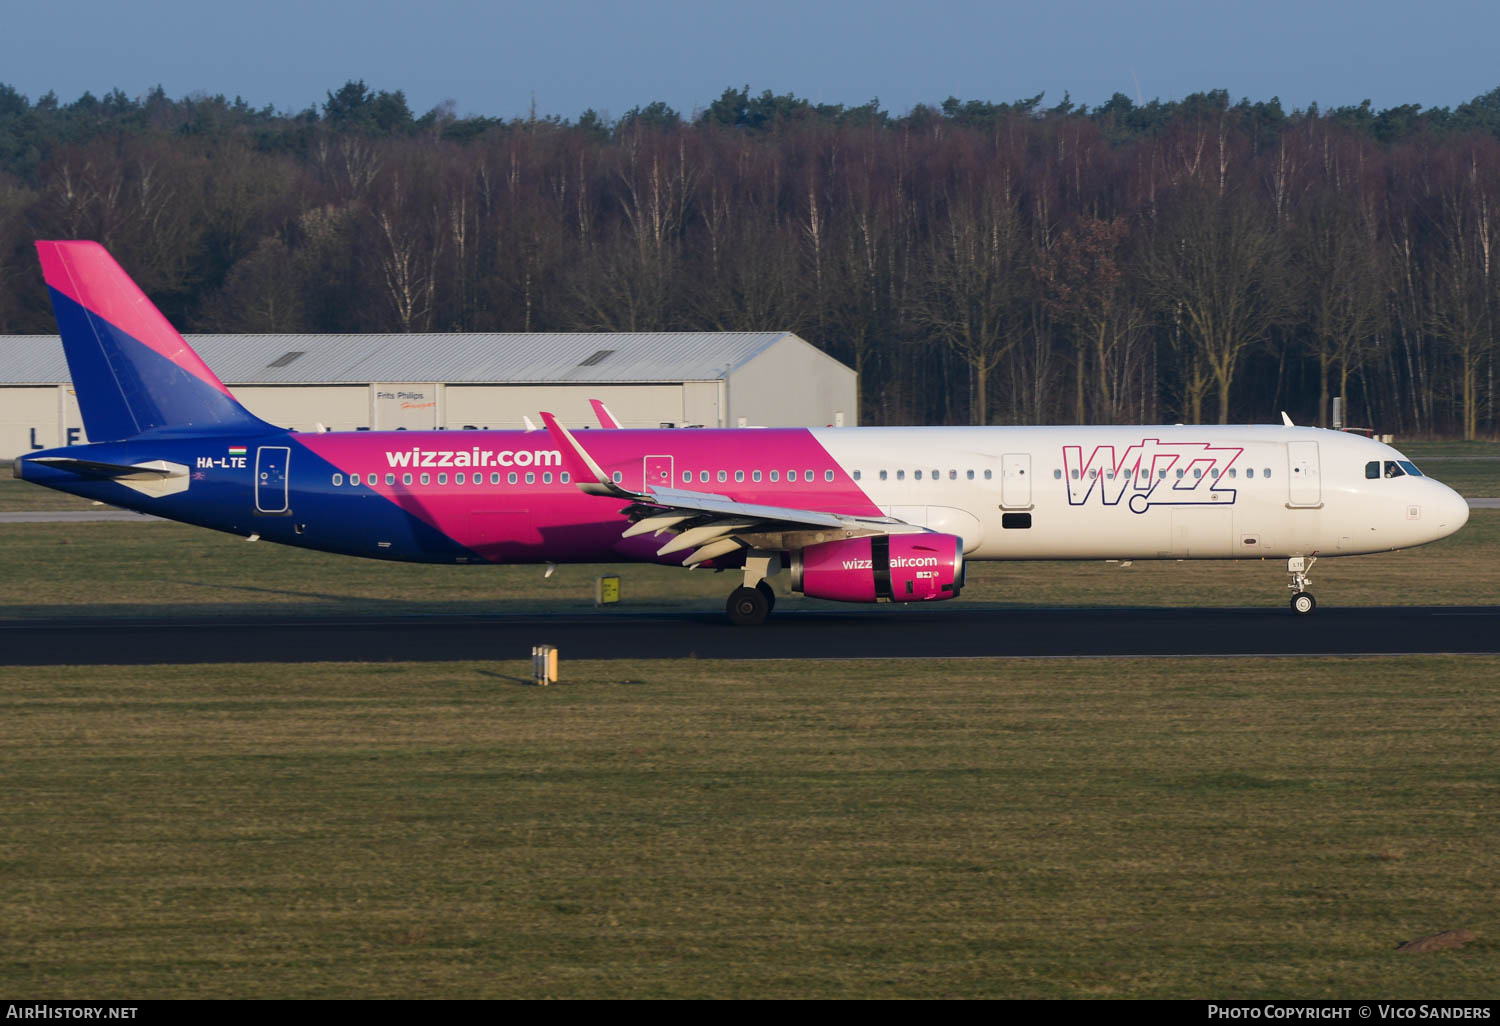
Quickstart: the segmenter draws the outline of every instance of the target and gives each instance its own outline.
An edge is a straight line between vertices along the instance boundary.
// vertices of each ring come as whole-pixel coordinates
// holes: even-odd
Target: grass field
[[[649,608],[718,610],[735,583],[733,575],[640,565],[562,566],[547,580],[540,566],[442,567],[364,560],[245,541],[232,536],[176,524],[150,523],[0,524],[8,587],[0,595],[0,617],[273,613],[323,614],[554,611],[592,609],[595,574],[615,573],[623,579],[622,613]],[[1205,606],[1259,606],[1284,604],[1287,578],[1282,560],[1236,562],[1146,561],[1129,566],[1107,562],[972,563],[961,604],[1005,608],[1028,605]],[[1322,560],[1313,568],[1312,589],[1322,605],[1491,604],[1500,592],[1500,510],[1475,510],[1464,530],[1441,542],[1397,553]],[[785,575],[772,579],[787,603],[777,608],[843,608],[788,593]]]
[[[1494,823],[1500,792],[1500,656],[1312,659],[1114,659],[885,662],[564,662],[561,687],[527,688],[521,662],[0,669],[0,993],[33,997],[1389,997],[1494,998],[1500,867]],[[172,523],[0,525],[7,580],[0,616],[577,610],[591,605],[593,567],[425,568],[266,546]],[[962,604],[1281,605],[1287,592],[1281,563],[975,563]],[[1477,511],[1458,536],[1409,552],[1319,562],[1312,588],[1326,604],[1493,603],[1500,583],[1500,511]],[[610,567],[625,578],[626,607],[720,609],[730,578],[658,567]],[[88,508],[80,501],[0,477],[0,508]],[[1426,464],[1436,478],[1470,467],[1470,494],[1500,495],[1500,464],[1469,457]],[[1461,950],[1412,957],[1393,951],[1401,941],[1462,926],[1481,938]]]
[[[921,670],[885,663],[564,663],[561,687],[521,687],[522,663],[8,669],[4,691],[0,991],[13,996],[84,997],[1494,997],[1499,865],[1493,813],[1500,796],[1500,658],[929,661]],[[1481,935],[1465,949],[1413,957],[1393,951],[1401,941],[1460,926]]]

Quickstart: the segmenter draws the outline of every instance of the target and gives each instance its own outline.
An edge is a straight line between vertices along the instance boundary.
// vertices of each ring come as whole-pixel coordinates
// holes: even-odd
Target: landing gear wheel
[[[1307,615],[1312,613],[1316,605],[1314,597],[1310,592],[1297,592],[1290,601],[1290,606],[1293,612],[1298,615]]]
[[[767,603],[767,613],[774,611],[776,600],[776,595],[774,590],[766,581],[761,581],[756,584],[755,588],[765,596]]]
[[[727,615],[732,623],[738,626],[758,625],[765,620],[770,610],[770,603],[764,593],[758,588],[741,587],[734,590],[729,597],[726,608]]]

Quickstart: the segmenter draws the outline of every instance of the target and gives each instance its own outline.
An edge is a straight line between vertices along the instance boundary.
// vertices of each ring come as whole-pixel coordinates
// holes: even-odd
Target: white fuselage
[[[1385,551],[1429,542],[1455,532],[1469,518],[1465,499],[1440,482],[1405,471],[1389,478],[1389,465],[1411,464],[1392,447],[1359,436],[1308,427],[1238,426],[904,428],[813,431],[818,440],[886,515],[962,537],[971,559],[1249,558],[1347,555]]]

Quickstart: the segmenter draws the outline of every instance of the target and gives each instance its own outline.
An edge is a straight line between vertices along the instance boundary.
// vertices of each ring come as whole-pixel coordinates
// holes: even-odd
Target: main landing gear
[[[1288,572],[1293,577],[1289,587],[1293,592],[1289,606],[1295,615],[1310,615],[1316,607],[1314,596],[1306,590],[1309,583],[1307,572],[1318,558],[1314,557],[1291,557],[1288,561]]]
[[[761,624],[775,607],[776,594],[765,578],[780,571],[780,557],[778,553],[766,553],[754,551],[746,558],[744,570],[744,586],[735,589],[729,597],[726,607],[728,617],[732,623],[738,626],[748,626]]]

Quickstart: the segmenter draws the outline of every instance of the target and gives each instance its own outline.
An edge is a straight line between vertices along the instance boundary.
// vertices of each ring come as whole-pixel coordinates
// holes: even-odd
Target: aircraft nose
[[[1437,526],[1447,534],[1455,532],[1465,525],[1470,515],[1470,509],[1467,501],[1464,497],[1448,486],[1443,486],[1444,494],[1437,505]]]

